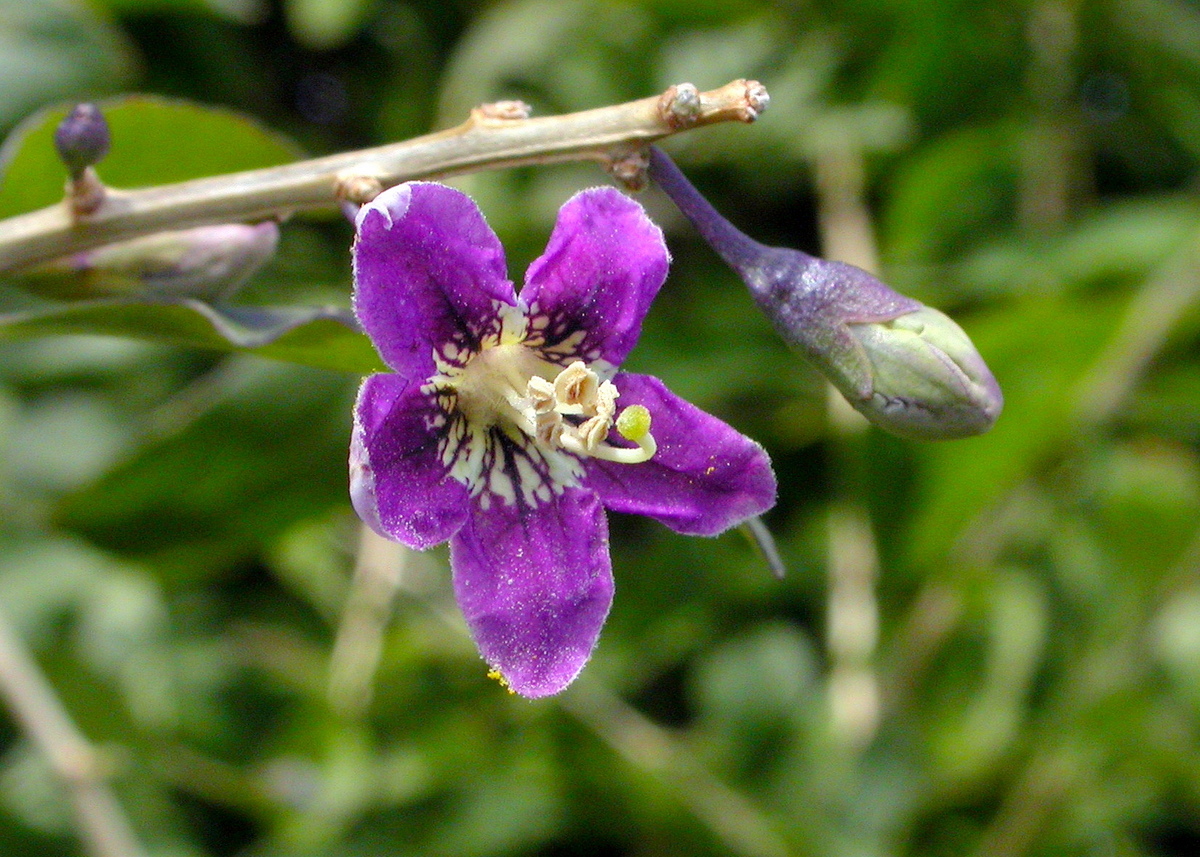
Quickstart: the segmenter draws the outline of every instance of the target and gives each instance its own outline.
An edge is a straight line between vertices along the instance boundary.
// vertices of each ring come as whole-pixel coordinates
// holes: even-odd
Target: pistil
[[[507,425],[534,439],[535,443],[549,449],[561,449],[581,456],[632,464],[650,460],[658,448],[649,430],[650,414],[643,406],[628,407],[618,419],[616,401],[620,392],[611,380],[603,380],[580,360],[558,371],[551,381],[548,377],[555,367],[538,357],[535,351],[516,343],[486,348],[472,358],[452,384],[458,395],[458,405],[468,422],[478,426]],[[621,435],[638,444],[635,448],[613,446],[605,441],[615,422]],[[638,414],[635,420],[626,419],[631,412]]]
[[[650,416],[644,406],[636,405],[626,409],[616,420],[620,434],[638,444],[637,448],[615,447],[605,442],[616,416],[616,400],[620,393],[611,381],[603,381],[581,361],[576,361],[561,371],[552,384],[539,376],[531,378],[527,386],[527,398],[537,415],[535,435],[540,442],[558,446],[578,455],[622,463],[641,463],[650,459],[657,450],[656,442],[649,432]],[[563,415],[581,415],[588,418],[577,424],[563,420]],[[629,411],[638,414],[634,420],[624,420]],[[635,428],[628,432],[622,428],[622,421]]]

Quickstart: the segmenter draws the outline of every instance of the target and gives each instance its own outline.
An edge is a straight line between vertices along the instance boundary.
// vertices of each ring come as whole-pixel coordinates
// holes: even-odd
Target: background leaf
[[[77,302],[52,308],[0,315],[0,339],[67,334],[107,334],[217,350],[245,350],[295,363],[363,375],[383,368],[370,342],[358,329],[350,311],[334,307],[251,307],[215,305],[187,298],[146,300],[114,298]]]
[[[99,102],[113,136],[110,152],[97,168],[102,179],[111,186],[129,188],[184,181],[198,177],[278,165],[300,157],[299,147],[255,121],[235,112],[172,99],[140,95]],[[54,131],[70,106],[49,108],[25,120],[6,140],[0,152],[0,218],[51,205],[61,199],[65,172],[52,143]]]

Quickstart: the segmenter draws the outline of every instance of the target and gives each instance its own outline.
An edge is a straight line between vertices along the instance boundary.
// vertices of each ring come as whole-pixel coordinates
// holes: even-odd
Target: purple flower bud
[[[730,267],[739,275],[783,339],[806,355],[858,411],[879,427],[901,436],[919,439],[952,439],[984,433],[995,422],[1004,401],[997,382],[965,333],[944,314],[898,293],[866,271],[841,262],[827,262],[794,249],[770,247],[752,240],[719,214],[661,149],[651,148],[650,174]]]
[[[71,259],[71,268],[101,277],[108,291],[138,291],[144,294],[177,297],[192,297],[218,301],[229,297],[275,254],[279,236],[278,225],[271,220],[252,225],[225,224],[162,232],[104,246],[78,254]]]
[[[110,148],[110,135],[108,125],[100,109],[93,103],[80,103],[73,108],[57,127],[54,137],[55,145],[62,160],[73,178],[78,178],[86,168],[102,160]]]

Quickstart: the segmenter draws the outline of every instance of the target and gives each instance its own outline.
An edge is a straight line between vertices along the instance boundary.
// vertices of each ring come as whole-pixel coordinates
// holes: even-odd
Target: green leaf
[[[151,436],[97,480],[67,496],[56,506],[55,517],[66,529],[87,535],[88,543],[166,562],[177,574],[189,579],[217,577],[255,544],[264,544],[298,521],[345,504],[346,456],[354,382],[348,376],[233,356],[225,364],[219,396],[163,434]],[[167,576],[177,586],[181,577]]]
[[[197,15],[207,13],[213,13],[243,24],[252,24],[260,22],[267,15],[266,0],[105,0],[105,5],[113,11],[123,17],[135,15],[149,15],[186,14]]]
[[[94,8],[97,4],[69,2],[30,2],[26,0],[0,0],[0,112],[0,128],[8,128],[26,113],[49,101],[63,98],[76,91],[106,92],[121,86],[130,76],[133,64],[129,47],[118,30]]]
[[[899,275],[920,276],[927,282],[898,280],[892,284],[904,292],[916,292],[929,299],[929,278],[925,266],[939,263],[997,232],[1008,219],[1013,205],[1018,149],[1017,129],[1009,123],[1000,122],[986,126],[972,126],[940,137],[906,160],[890,179],[887,208],[882,228],[890,268]]]
[[[106,334],[218,350],[249,351],[262,356],[315,367],[362,374],[380,371],[381,364],[366,336],[358,331],[349,310],[335,307],[258,307],[211,305],[191,298],[167,298],[152,302],[135,298],[113,298],[92,300],[0,315],[0,340],[62,334]]]
[[[939,565],[968,522],[1024,479],[1037,472],[1047,455],[1068,440],[1074,427],[1071,416],[1076,401],[1069,391],[1076,389],[1109,339],[1119,316],[1120,301],[1037,296],[1007,307],[1004,313],[971,318],[966,326],[1002,386],[1006,405],[994,429],[981,437],[917,447],[926,467],[911,536],[906,542],[907,553],[917,566]]]
[[[299,41],[311,48],[325,50],[338,47],[350,40],[372,11],[377,0],[288,0],[285,7],[289,27]]]
[[[289,162],[303,156],[298,146],[252,119],[232,111],[151,96],[135,95],[100,103],[111,130],[112,147],[107,157],[96,168],[102,179],[113,187],[135,187],[178,182],[211,175],[268,167]],[[0,148],[0,217],[6,217],[54,204],[62,198],[66,172],[53,146],[53,132],[70,107],[60,105],[40,112],[21,123]]]

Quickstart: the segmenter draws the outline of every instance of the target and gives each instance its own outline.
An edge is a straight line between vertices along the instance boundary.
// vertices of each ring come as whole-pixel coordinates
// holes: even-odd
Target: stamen
[[[657,451],[657,444],[652,435],[648,432],[639,440],[637,448],[620,448],[601,442],[589,449],[583,440],[574,434],[563,431],[559,439],[561,447],[577,454],[625,464],[637,464],[650,460]]]
[[[598,379],[595,373],[588,369],[582,361],[576,361],[559,373],[554,382],[554,390],[560,405],[579,406],[585,414],[595,414],[594,407],[598,390]]]
[[[604,418],[611,424],[616,408],[615,401],[620,395],[614,383],[606,380],[597,389],[595,414]]]
[[[557,404],[557,399],[554,384],[539,376],[530,377],[527,386],[527,395],[535,413],[539,415],[555,411]]]
[[[603,380],[579,359],[559,371],[552,382],[542,373],[554,367],[538,359],[533,352],[515,344],[503,344],[486,348],[469,360],[454,384],[459,404],[468,424],[482,432],[492,426],[524,433],[547,453],[558,448],[582,456],[632,464],[647,461],[658,451],[653,437],[649,433],[650,415],[643,406],[628,407],[616,421],[616,401],[620,394],[613,381]],[[638,444],[636,448],[614,447],[605,441],[615,422],[622,435]],[[479,468],[484,464],[474,442],[469,449]]]
[[[611,415],[597,415],[575,428],[564,423],[557,439],[562,447],[576,453],[619,463],[634,464],[650,460],[657,453],[657,442],[650,432],[651,418],[649,411],[642,405],[634,405],[624,410],[617,421],[618,432],[627,439],[637,443],[637,448],[615,447],[603,442],[612,424]],[[607,402],[607,407],[611,411],[616,396],[612,395]],[[611,387],[611,382],[604,382]]]
[[[529,397],[520,393],[515,389],[506,385],[501,391],[505,399],[513,410],[509,415],[522,431],[528,434],[536,434],[536,409],[532,407]]]
[[[590,418],[576,428],[576,432],[584,444],[589,453],[605,440],[611,425],[611,420],[601,416],[596,416]]]
[[[553,446],[559,443],[561,433],[564,427],[562,415],[556,411],[538,412],[536,416],[535,436],[536,440],[549,446]]]

